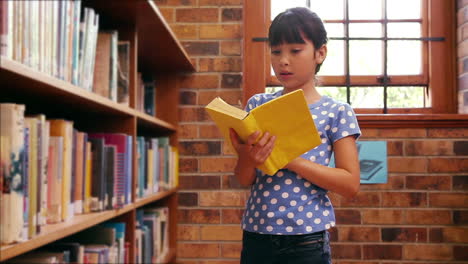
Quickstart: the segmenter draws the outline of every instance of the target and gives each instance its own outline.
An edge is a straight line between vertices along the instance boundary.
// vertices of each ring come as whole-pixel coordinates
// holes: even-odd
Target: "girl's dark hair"
[[[319,16],[314,12],[307,8],[301,7],[297,7],[288,9],[276,16],[269,29],[269,34],[268,38],[270,47],[279,45],[283,43],[299,43],[304,44],[305,42],[303,36],[305,37],[313,43],[315,49],[319,49],[322,45],[326,44],[328,40],[326,31],[323,23]],[[319,64],[316,69],[316,73],[319,71],[321,64]]]

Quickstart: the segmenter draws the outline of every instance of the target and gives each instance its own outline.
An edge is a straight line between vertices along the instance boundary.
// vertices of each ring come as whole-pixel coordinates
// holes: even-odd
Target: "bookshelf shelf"
[[[45,225],[40,235],[21,243],[3,246],[1,247],[0,262],[22,254],[34,249],[70,235],[123,214],[135,209],[135,205],[131,204],[121,209],[87,214],[77,215],[69,221],[56,224]]]
[[[82,214],[78,213],[65,222],[41,226],[39,234],[23,242],[0,246],[0,262],[4,262],[109,220],[125,222],[126,226],[125,241],[133,243],[137,235],[137,210],[155,205],[168,207],[168,236],[169,250],[165,258],[164,263],[176,263],[178,187],[158,192],[145,198],[137,198],[138,171],[139,161],[136,155],[139,137],[151,138],[166,137],[165,142],[169,141],[173,147],[177,145],[179,89],[182,77],[195,71],[195,67],[179,41],[152,0],[114,1],[110,5],[107,1],[93,0],[76,0],[81,2],[81,8],[92,8],[99,16],[99,29],[118,31],[118,40],[126,42],[128,46],[128,94],[129,106],[120,104],[105,97],[21,63],[19,58],[13,59],[15,55],[2,53],[0,60],[0,78],[3,82],[0,92],[0,103],[25,104],[27,116],[42,114],[48,119],[63,119],[73,121],[73,128],[82,133],[118,133],[132,136],[131,147],[133,153],[129,161],[132,165],[129,193],[131,202],[120,209]],[[155,91],[154,105],[156,116],[151,116],[141,111],[140,90],[142,86],[140,75],[154,77]],[[135,246],[130,246],[128,252],[130,263],[134,262],[137,252]],[[43,60],[54,60],[53,67],[59,68],[67,63],[59,64],[56,57],[49,57]],[[23,43],[16,43],[24,50]],[[11,9],[15,12],[20,9]]]

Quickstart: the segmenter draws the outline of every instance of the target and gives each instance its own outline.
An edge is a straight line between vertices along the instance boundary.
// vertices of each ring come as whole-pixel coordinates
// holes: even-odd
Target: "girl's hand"
[[[237,153],[239,157],[239,161],[247,165],[255,167],[264,163],[273,150],[276,137],[271,135],[267,131],[256,143],[256,139],[260,136],[260,130],[253,133],[247,138],[247,142],[242,142],[237,134],[234,129],[230,128],[230,138],[233,146]]]

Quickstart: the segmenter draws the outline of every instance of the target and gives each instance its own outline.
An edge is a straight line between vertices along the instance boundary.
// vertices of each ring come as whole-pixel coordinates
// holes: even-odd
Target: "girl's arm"
[[[284,167],[295,172],[312,183],[320,187],[337,193],[345,197],[352,197],[356,195],[359,190],[360,180],[360,170],[357,150],[354,136],[349,136],[334,142],[333,147],[334,151],[336,168],[332,168],[318,164],[300,157],[295,159]]]
[[[271,136],[266,131],[257,143],[256,140],[260,134],[259,130],[255,132],[250,135],[245,143],[240,140],[236,132],[231,128],[230,131],[230,138],[233,146],[238,155],[237,163],[234,171],[237,178],[240,184],[246,186],[253,184],[255,177],[255,168],[264,162],[270,154],[274,146],[275,136]]]

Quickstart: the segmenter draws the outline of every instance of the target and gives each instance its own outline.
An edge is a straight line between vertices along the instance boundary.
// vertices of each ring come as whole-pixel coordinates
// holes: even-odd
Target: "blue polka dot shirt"
[[[251,187],[251,191],[242,220],[242,228],[247,231],[264,234],[287,235],[295,235],[312,233],[328,229],[335,225],[335,217],[333,207],[327,195],[327,190],[321,188],[306,180],[292,171],[285,169],[281,169],[274,175],[266,175],[260,170],[256,169],[256,180]],[[329,164],[333,148],[333,142],[351,135],[358,139],[361,134],[354,111],[347,103],[340,102],[323,95],[318,102],[309,105],[309,109],[322,140],[322,144],[300,156],[301,157],[325,166]],[[271,94],[258,94],[249,99],[246,106],[246,111],[250,111],[256,107],[280,96],[282,91]]]

